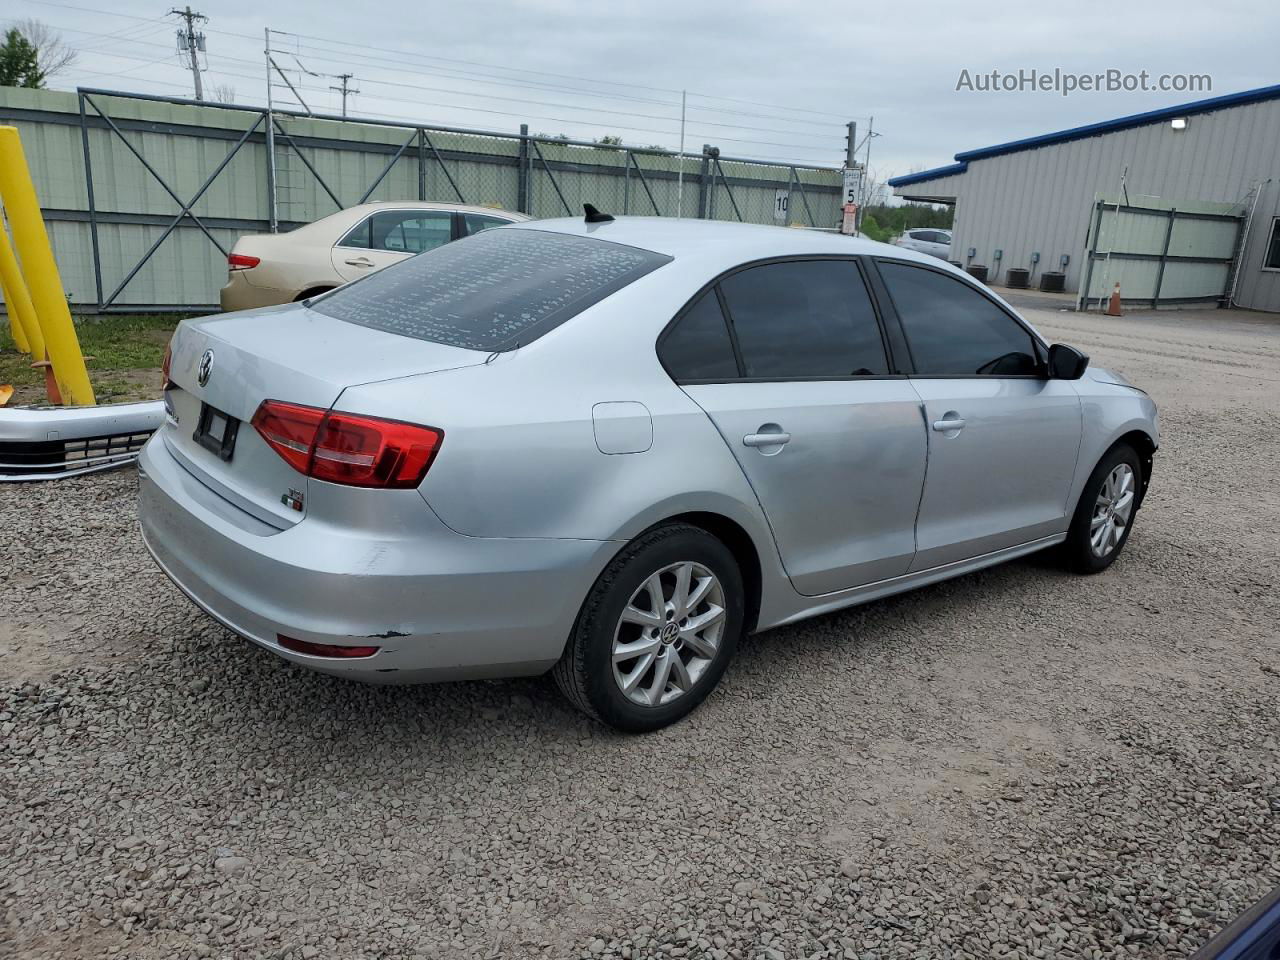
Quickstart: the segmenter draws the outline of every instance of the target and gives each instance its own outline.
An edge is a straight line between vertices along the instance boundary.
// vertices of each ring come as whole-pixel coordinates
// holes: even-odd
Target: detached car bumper
[[[207,487],[175,458],[158,434],[139,456],[139,511],[144,542],[163,571],[199,607],[234,632],[297,664],[323,672],[367,681],[401,683],[523,675],[546,671],[560,656],[584,595],[619,545],[606,541],[472,538],[445,528],[414,490],[390,509],[412,511],[395,517],[394,529],[363,534],[308,516],[286,531],[268,527]],[[320,644],[379,647],[372,656],[350,659],[311,656],[283,648],[279,636]]]

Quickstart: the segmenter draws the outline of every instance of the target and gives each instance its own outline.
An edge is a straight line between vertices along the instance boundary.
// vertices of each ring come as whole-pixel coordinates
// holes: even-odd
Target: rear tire
[[[686,716],[715,688],[733,656],[743,628],[745,603],[743,580],[733,554],[720,540],[699,527],[675,522],[649,530],[624,548],[600,575],[585,600],[563,655],[552,671],[558,686],[574,705],[597,720],[626,732],[646,732],[662,728]]]
[[[1114,562],[1126,544],[1137,516],[1139,494],[1142,483],[1142,466],[1137,451],[1123,442],[1112,448],[1097,465],[1084,486],[1063,549],[1063,555],[1068,566],[1078,573],[1093,574],[1103,571]]]

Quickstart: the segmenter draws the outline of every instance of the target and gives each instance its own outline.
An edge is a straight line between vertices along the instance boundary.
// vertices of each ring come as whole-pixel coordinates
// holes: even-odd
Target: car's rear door
[[[1027,327],[979,288],[944,269],[885,258],[875,262],[895,318],[900,325],[912,358],[911,383],[924,403],[929,446],[927,474],[916,527],[917,552],[913,572],[974,557],[1062,532],[1067,526],[1068,497],[1080,444],[1082,416],[1079,396],[1071,382],[1047,378],[1042,347]]]
[[[379,210],[358,223],[341,238],[332,250],[332,266],[345,281],[351,281],[419,253],[446,244],[456,237],[457,230],[453,213],[447,210],[404,209],[400,210]]]
[[[896,376],[861,268],[853,258],[788,259],[748,266],[723,277],[690,305],[661,338],[660,355],[669,372],[712,419],[749,480],[769,522],[785,569],[800,594],[819,595],[906,573],[914,552],[914,522],[925,469],[926,439],[917,397],[904,377]]]

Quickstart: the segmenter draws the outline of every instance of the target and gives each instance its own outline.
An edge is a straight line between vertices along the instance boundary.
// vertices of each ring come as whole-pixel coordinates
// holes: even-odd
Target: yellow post
[[[19,351],[30,354],[34,360],[43,360],[45,356],[45,346],[31,300],[7,235],[0,223],[0,282],[15,342]]]
[[[42,217],[39,205],[16,127],[0,125],[0,192],[13,234],[13,243],[20,258],[37,321],[63,402],[75,405],[92,405],[96,402]]]

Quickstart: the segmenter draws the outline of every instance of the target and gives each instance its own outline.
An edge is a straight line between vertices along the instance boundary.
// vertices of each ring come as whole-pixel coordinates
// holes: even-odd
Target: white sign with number
[[[789,216],[789,190],[783,189],[777,189],[775,192],[775,201],[773,213],[773,218],[777,221],[787,223]]]
[[[861,171],[857,169],[846,169],[843,173],[843,204],[859,203],[860,199],[861,187]]]

